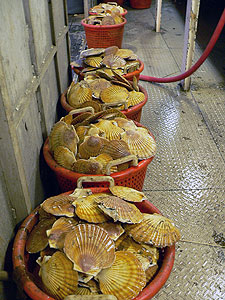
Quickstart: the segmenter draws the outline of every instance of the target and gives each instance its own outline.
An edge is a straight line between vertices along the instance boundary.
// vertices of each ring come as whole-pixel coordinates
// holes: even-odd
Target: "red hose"
[[[140,75],[140,80],[142,80],[152,82],[166,83],[171,82],[179,81],[189,76],[197,70],[206,59],[212,50],[217,41],[224,26],[225,22],[225,8],[216,27],[216,28],[206,48],[202,55],[196,63],[187,71],[179,75],[173,77],[161,78],[153,77],[144,75]]]

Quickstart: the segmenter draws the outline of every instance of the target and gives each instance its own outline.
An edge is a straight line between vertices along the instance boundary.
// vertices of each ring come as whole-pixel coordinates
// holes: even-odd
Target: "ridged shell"
[[[116,103],[128,100],[129,94],[129,93],[126,88],[117,85],[113,85],[105,89],[100,93],[100,97],[103,102],[106,103]]]
[[[114,108],[110,108],[108,109],[107,109],[103,111],[102,112],[100,116],[99,114],[99,118],[104,119],[110,120],[114,120],[117,116],[118,117],[126,119],[128,118],[118,109]]]
[[[105,16],[102,20],[102,25],[112,25],[117,24],[112,16]]]
[[[62,217],[57,220],[54,223],[51,229],[47,230],[48,241],[51,248],[62,249],[63,249],[65,237],[67,233],[73,229],[78,223],[75,219],[71,218]]]
[[[116,117],[114,120],[119,127],[125,130],[126,130],[134,129],[134,131],[137,127],[133,121],[131,120],[123,119],[125,118]]]
[[[80,296],[88,295],[92,295],[92,292],[88,289],[90,288],[79,286],[79,284],[76,291],[76,295],[82,295]],[[67,300],[73,300],[74,298],[74,296],[70,295],[72,296],[67,297]],[[82,300],[83,298],[84,297],[80,298]]]
[[[76,129],[77,134],[79,138],[79,144],[83,143],[84,139],[88,132],[89,128],[89,126],[78,126]]]
[[[47,198],[41,205],[42,208],[47,212],[53,215],[58,216],[62,216],[73,217],[74,215],[74,208],[72,204],[72,203],[74,200],[71,196],[61,194],[63,195],[59,195]]]
[[[67,100],[70,105],[75,108],[80,106],[83,103],[87,101],[91,101],[92,99],[92,93],[91,89],[86,86],[82,85],[84,84],[79,83],[77,87],[74,89],[69,93],[68,98]]]
[[[114,159],[116,159],[120,158],[125,157],[131,154],[129,150],[128,146],[126,142],[121,140],[111,140],[110,142],[105,144],[101,150],[101,153],[105,153],[109,155]]]
[[[80,57],[83,58],[91,56],[97,56],[103,54],[105,50],[104,48],[89,48],[91,49],[84,50],[80,53]]]
[[[63,146],[59,146],[55,148],[54,155],[53,155],[56,162],[61,166],[67,169],[72,170],[73,170],[73,164],[75,163],[76,159],[74,153],[67,148]]]
[[[97,276],[98,281],[99,279],[100,288],[103,294],[111,294],[115,296],[121,300],[130,300],[136,297],[145,286],[146,282],[145,272],[143,270],[139,261],[135,256],[135,255],[129,252],[124,251],[116,252],[116,257],[115,261],[111,267],[101,271]]]
[[[111,238],[115,241],[124,233],[124,230],[122,226],[121,225],[121,224],[113,222],[107,221],[109,222],[102,223],[97,225],[99,226],[106,230],[110,237]]]
[[[105,89],[111,86],[112,84],[107,80],[103,78],[99,78],[101,79],[96,79],[90,82],[89,81],[89,86],[93,93],[93,95],[94,97],[99,99],[100,97],[100,93]]]
[[[174,244],[179,240],[181,236],[179,231],[173,224],[171,220],[165,217],[158,214],[143,214],[143,220],[141,223],[133,225],[125,225],[125,229],[132,238],[139,243],[144,243],[151,244],[157,247],[163,247],[170,246]]]
[[[115,186],[109,188],[112,194],[123,199],[124,200],[131,202],[142,202],[143,200],[147,200],[147,199],[143,192],[138,191],[132,188],[121,186]]]
[[[121,134],[125,131],[124,130],[113,124],[112,121],[108,120],[100,120],[99,122],[95,124],[95,126],[105,132],[105,138],[111,141],[112,140],[120,139],[121,138]]]
[[[78,283],[79,285],[80,286],[88,288],[91,292],[92,294],[96,294],[101,293],[100,289],[96,281],[92,279],[90,280],[86,283],[80,282]]]
[[[80,114],[73,119],[71,123],[71,125],[75,125],[84,121],[86,118],[91,116],[93,114],[89,112],[85,112],[81,114]]]
[[[96,102],[97,101],[88,101],[80,105],[80,108],[88,107],[92,107],[94,108],[94,112],[98,112],[102,110],[102,106],[101,104]]]
[[[74,201],[73,204],[75,207],[75,212],[78,217],[90,223],[101,223],[106,222],[109,218],[110,217],[106,216],[98,206],[95,200],[98,195],[99,194],[93,194],[83,198],[79,198]]]
[[[151,262],[151,260],[150,260],[146,257],[140,254],[133,253],[138,259],[140,262],[142,266],[142,268],[145,272],[150,266]]]
[[[89,56],[91,57],[87,57],[84,61],[85,64],[89,66],[94,67],[100,68],[101,66],[102,61],[102,57],[98,56]]]
[[[109,143],[108,142],[106,139],[96,136],[89,136],[85,137],[83,142],[79,147],[79,154],[80,158],[87,159],[91,157],[99,155],[101,152],[101,150],[105,143]],[[98,127],[99,128],[101,129],[102,128]]]
[[[103,153],[94,158],[95,160],[96,161],[97,161],[102,164],[103,168],[103,173],[104,175],[106,171],[106,167],[109,162],[113,160],[111,156],[105,153]],[[114,166],[110,168],[110,172],[112,173],[117,172],[117,166]]]
[[[87,160],[83,159],[79,159],[74,163],[73,167],[73,171],[78,173],[87,174],[103,174],[103,168],[101,164],[93,159],[88,158],[90,159]]]
[[[132,154],[136,155],[139,159],[146,159],[151,157],[155,155],[156,151],[156,143],[153,137],[149,134],[143,134],[134,130],[127,130],[127,131],[121,134],[121,139],[125,141],[127,144],[131,153]]]
[[[53,127],[49,136],[49,143],[51,151],[53,151],[53,153],[57,146],[64,146],[66,147],[74,153],[76,153],[77,149],[78,137],[74,128],[72,125],[69,125],[61,121],[58,121]]]
[[[156,273],[158,269],[158,265],[156,264],[152,264],[146,271],[145,269],[146,278],[146,282],[149,282],[153,277]]]
[[[118,56],[124,59],[126,59],[130,57],[130,56],[134,54],[132,50],[128,49],[118,49],[117,53],[116,51],[116,56]]]
[[[107,48],[106,48],[104,52],[105,57],[106,56],[111,55],[115,55],[119,48],[116,46],[111,46]]]
[[[137,105],[138,104],[145,100],[145,96],[144,93],[135,91],[130,91],[129,94],[128,103],[128,107]]]
[[[64,299],[68,295],[75,294],[77,289],[78,281],[78,272],[72,269],[73,266],[71,261],[66,257],[64,253],[58,251],[52,255],[52,256],[47,262],[43,262],[40,269],[40,275],[43,283],[50,295],[51,295],[56,299],[60,300]]]
[[[121,57],[110,54],[110,55],[105,56],[102,61],[102,64],[109,68],[114,69],[116,69],[124,67],[126,65],[126,61],[122,58]]]
[[[96,225],[90,224],[79,224],[73,231],[67,234],[65,241],[64,247],[64,251],[69,259],[74,263],[74,269],[81,272],[92,275],[104,268],[111,266],[114,261],[115,257],[115,246],[113,241],[106,232],[105,230]]]
[[[119,198],[114,196],[109,195],[107,196],[102,196],[95,200],[103,211],[103,212],[111,217],[112,217],[115,222],[118,221],[125,223],[137,223],[141,222],[142,218],[142,214],[137,207],[133,204],[127,202]]]
[[[71,115],[66,115],[66,116],[61,118],[60,121],[61,121],[69,125],[71,125],[72,119],[73,121],[73,116]]]
[[[48,238],[46,232],[47,230],[51,228],[56,219],[53,217],[52,217],[48,219],[47,218],[43,219],[37,223],[37,224],[33,229],[29,235],[26,244],[26,250],[30,253],[36,253],[46,248],[48,244]]]

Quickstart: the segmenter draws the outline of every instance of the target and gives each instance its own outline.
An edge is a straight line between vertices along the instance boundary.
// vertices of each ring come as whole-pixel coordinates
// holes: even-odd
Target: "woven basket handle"
[[[80,177],[77,181],[77,188],[82,188],[83,181],[84,182],[109,182],[109,186],[112,187],[115,185],[114,179],[110,176],[84,176]]]
[[[94,114],[94,108],[89,106],[87,107],[76,109],[75,109],[69,112],[70,115],[81,113],[86,112],[92,112],[90,113]]]
[[[127,101],[118,101],[120,102],[106,103],[102,104],[103,110],[105,110],[109,107],[114,107],[124,105],[125,110],[129,109],[128,108],[128,104]]]
[[[124,157],[114,160],[110,161],[106,166],[106,175],[110,175],[111,173],[110,171],[111,167],[122,164],[123,163],[125,163],[131,161],[132,166],[137,166],[138,164],[138,157],[137,159],[136,155],[129,155],[125,157]]]

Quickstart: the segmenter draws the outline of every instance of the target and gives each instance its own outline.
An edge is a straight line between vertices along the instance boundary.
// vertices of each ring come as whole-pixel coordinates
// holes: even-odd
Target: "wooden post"
[[[84,0],[84,17],[87,18],[89,14],[89,1],[88,0]]]
[[[160,32],[161,15],[162,1],[162,0],[157,0],[156,15],[156,22],[155,26],[156,32]]]
[[[198,16],[199,12],[200,0],[188,0],[187,3],[186,12],[185,29],[184,38],[183,59],[181,69],[182,73],[190,69],[194,55],[196,34],[198,22]],[[181,84],[184,90],[190,90],[191,78],[189,75],[189,77],[181,81]]]

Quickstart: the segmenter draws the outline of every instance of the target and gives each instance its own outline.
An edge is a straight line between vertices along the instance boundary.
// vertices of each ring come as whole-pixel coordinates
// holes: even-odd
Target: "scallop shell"
[[[118,24],[113,20],[115,19],[111,16],[105,16],[102,20],[102,25],[111,25]]]
[[[83,143],[85,136],[88,134],[89,126],[78,126],[76,129],[77,134],[79,138],[79,146],[82,142]]]
[[[102,106],[101,104],[96,102],[97,101],[88,101],[80,105],[80,108],[87,107],[92,107],[94,108],[94,112],[97,112],[102,111]]]
[[[149,134],[143,134],[137,131],[133,130],[127,130],[127,131],[121,134],[121,139],[125,141],[127,144],[131,153],[132,154],[136,155],[139,159],[146,159],[151,157],[155,155],[156,151],[156,144],[154,138]]]
[[[121,57],[110,54],[110,55],[105,56],[102,61],[102,64],[106,66],[107,68],[116,69],[124,67],[126,65],[126,61],[122,58]]]
[[[111,140],[110,143],[106,143],[103,147],[102,146],[101,153],[105,153],[109,155],[114,159],[116,159],[120,158],[125,157],[131,154],[129,150],[128,146],[126,142],[121,140]]]
[[[87,133],[87,136],[94,136],[105,137],[105,132],[99,128],[97,127],[93,124],[91,124]]]
[[[79,286],[85,287],[89,289],[90,290],[92,294],[96,294],[101,293],[100,290],[100,289],[96,281],[92,279],[90,279],[87,283],[79,282],[78,281]],[[80,272],[79,274],[81,274]]]
[[[115,55],[120,57],[124,59],[126,59],[130,57],[130,56],[134,54],[132,50],[128,49],[118,49],[118,50]]]
[[[103,211],[106,214],[113,218],[114,221],[119,221],[125,223],[138,223],[142,221],[142,214],[136,206],[123,200],[119,198],[114,196],[109,195],[107,196],[102,196],[95,200],[98,204],[98,205]]]
[[[92,295],[92,293],[89,288],[81,286],[78,285],[76,292],[76,295],[82,295],[80,296],[88,295]],[[73,300],[74,298],[74,296],[72,295],[70,296],[69,296],[66,298],[64,299],[69,300]],[[80,298],[82,300],[83,298],[84,297]]]
[[[146,282],[149,282],[153,277],[156,273],[158,269],[158,265],[156,264],[152,264],[152,266],[151,264],[147,270],[145,270],[146,278]]]
[[[86,137],[85,137],[83,142],[79,147],[79,154],[80,158],[87,159],[91,157],[95,156],[101,153],[101,150],[104,145],[105,144],[109,142],[105,139],[97,136],[88,136]],[[97,127],[101,129],[103,128]]]
[[[134,254],[138,259],[140,262],[142,266],[142,268],[145,272],[150,266],[151,262],[151,260],[150,260],[146,257],[140,254]]]
[[[129,94],[128,103],[128,107],[137,105],[138,104],[144,101],[145,100],[145,96],[144,93],[135,91],[130,91]]]
[[[79,159],[74,163],[73,167],[73,171],[78,173],[87,174],[103,174],[103,166],[98,162],[93,159],[89,159],[87,160],[83,159]]]
[[[102,57],[98,56],[90,56],[92,57],[87,57],[84,61],[85,64],[91,67],[95,67],[100,68],[101,66],[102,61]]]
[[[109,162],[113,160],[111,156],[105,153],[103,153],[94,158],[95,161],[97,161],[102,164],[103,168],[102,170],[103,172],[104,175],[106,171],[106,167]],[[113,166],[110,168],[110,172],[112,173],[117,172],[117,166]]]
[[[49,294],[53,296],[54,298],[59,300],[63,299],[68,295],[75,294],[77,289],[78,281],[78,273],[72,269],[72,262],[66,257],[64,253],[58,251],[51,256],[51,257],[47,262],[43,262],[40,269],[40,275],[43,283]]]
[[[117,125],[118,126],[123,129],[126,130],[134,129],[134,131],[137,127],[133,121],[132,120],[128,120],[120,117],[117,117],[114,119]]]
[[[79,107],[81,104],[87,101],[91,101],[92,99],[92,93],[91,89],[86,86],[80,82],[79,84],[78,82],[78,86],[69,93],[68,98],[67,100],[70,105],[75,108]]]
[[[75,200],[71,197],[72,196],[60,194],[62,195],[59,195],[47,198],[41,205],[42,208],[47,212],[53,215],[58,216],[62,216],[73,217],[74,215],[74,208],[72,204],[72,202]]]
[[[77,144],[79,140],[79,139],[73,126],[65,123],[61,121],[58,121],[53,127],[49,136],[49,143],[51,151],[55,152],[56,147],[61,146],[67,147],[70,150],[74,153],[76,153],[77,148]]]
[[[61,166],[67,169],[72,170],[73,170],[73,164],[75,163],[76,159],[74,153],[67,148],[63,146],[59,146],[55,148],[54,154],[54,158],[57,163]]]
[[[69,114],[70,115],[66,115],[66,116],[61,118],[60,121],[61,121],[69,125],[71,125],[73,118],[73,116]]]
[[[124,230],[122,226],[121,225],[121,224],[108,221],[109,222],[102,223],[97,225],[99,226],[106,230],[112,240],[113,239],[115,242],[124,232]]]
[[[113,85],[103,90],[100,95],[101,99],[104,103],[115,103],[125,101],[128,99],[129,95],[129,93],[126,88],[117,85]]]
[[[107,88],[111,86],[112,84],[107,80],[103,78],[99,78],[101,79],[96,79],[90,82],[89,81],[89,86],[93,93],[93,95],[94,97],[99,99],[100,97],[100,95],[101,91],[102,91]]]
[[[118,109],[114,108],[110,108],[108,109],[107,109],[103,111],[102,112],[100,116],[99,114],[99,118],[110,120],[115,120],[113,119],[117,117],[127,119],[127,117]]]
[[[48,238],[46,232],[46,230],[50,229],[55,221],[55,219],[56,218],[52,217],[47,219],[48,218],[43,219],[37,223],[37,224],[33,229],[29,235],[26,244],[26,250],[30,253],[36,253],[46,248],[48,244]]]
[[[119,186],[115,186],[109,188],[111,192],[113,195],[121,198],[124,200],[131,202],[142,202],[143,200],[147,200],[147,199],[143,192],[141,192],[129,187]]]
[[[63,249],[65,237],[66,234],[74,228],[78,223],[75,219],[71,218],[62,217],[55,221],[51,229],[47,230],[48,241],[51,248],[62,249]]]
[[[95,124],[95,126],[105,132],[105,138],[111,141],[112,140],[120,139],[122,133],[124,132],[123,129],[120,128],[112,123],[112,121],[108,120],[100,120],[99,122]]]
[[[83,113],[82,113],[77,116],[72,120],[71,125],[75,125],[80,123],[84,121],[86,118],[91,116],[93,114],[89,112],[85,112]]]
[[[106,56],[111,55],[115,55],[119,48],[116,46],[111,46],[107,48],[106,48],[104,52],[105,57]]]
[[[103,294],[111,294],[115,296],[121,300],[130,300],[136,297],[145,286],[146,282],[145,272],[143,270],[141,264],[134,254],[124,251],[116,251],[116,257],[115,261],[111,267],[101,271],[97,276],[98,282],[99,280],[100,289]]]
[[[104,53],[105,51],[105,49],[103,48],[89,48],[91,49],[84,50],[80,53],[80,57],[82,58],[86,58],[87,57],[100,55]]]
[[[110,267],[114,261],[115,257],[115,246],[113,241],[106,232],[105,230],[96,225],[90,224],[79,224],[73,231],[68,233],[65,239],[64,250],[67,256],[74,264],[74,269],[81,272],[92,275],[97,273],[102,269]]]
[[[171,220],[165,217],[158,214],[143,214],[143,220],[141,223],[133,225],[125,225],[125,229],[132,238],[139,243],[144,243],[151,244],[157,247],[163,247],[170,246],[174,244],[179,240],[181,236],[179,231],[173,224]]]
[[[108,81],[112,80],[113,78],[111,74],[112,74],[112,70],[110,73],[108,70],[111,70],[109,69],[106,70],[108,71],[103,71],[106,69],[104,67],[104,70],[102,69],[100,69],[96,70],[95,74],[97,75],[95,76],[98,76],[107,80]]]
[[[95,201],[96,197],[98,197],[98,194],[93,194],[83,198],[79,198],[74,201],[73,204],[75,207],[75,212],[78,217],[90,223],[101,223],[105,222],[109,219],[108,216],[106,216],[98,206],[96,202]]]

